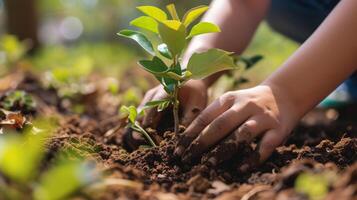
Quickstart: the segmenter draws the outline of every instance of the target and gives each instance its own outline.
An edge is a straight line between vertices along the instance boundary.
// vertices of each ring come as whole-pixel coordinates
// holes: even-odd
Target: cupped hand
[[[212,150],[207,161],[214,166],[226,160],[231,158],[237,153],[239,145],[243,142],[250,142],[257,137],[261,137],[260,143],[258,147],[261,162],[267,159],[275,149],[278,146],[285,140],[297,122],[299,118],[295,113],[294,107],[287,97],[276,88],[266,85],[262,85],[250,89],[228,92],[217,99],[204,110],[200,114],[185,131],[175,150],[175,154],[182,157],[183,162],[190,162],[195,159],[200,157],[205,151]],[[233,152],[219,152],[227,150],[218,147],[223,145],[232,144],[232,141],[236,148],[230,149]]]
[[[194,120],[207,105],[207,98],[208,100],[207,89],[208,89],[204,81],[198,80],[190,80],[182,86],[179,90],[179,94],[180,108],[182,112],[182,115],[180,120],[180,124],[187,126]],[[163,99],[169,97],[162,86],[160,85],[148,91],[145,95],[139,107],[139,110],[143,108],[147,102]],[[145,111],[145,115],[142,120],[142,125],[145,127],[149,127],[155,128],[160,121],[162,113],[158,112],[156,108],[152,108]]]

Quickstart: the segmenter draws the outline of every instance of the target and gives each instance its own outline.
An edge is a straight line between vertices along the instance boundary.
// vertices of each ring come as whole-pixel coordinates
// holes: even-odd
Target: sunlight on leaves
[[[200,17],[203,13],[207,11],[209,7],[207,6],[199,6],[194,8],[193,8],[186,12],[185,17],[184,15],[182,22],[183,20],[184,25],[187,27],[195,20]]]
[[[207,22],[200,22],[192,28],[190,33],[188,37],[186,38],[191,38],[198,35],[209,33],[214,33],[219,32],[221,31],[219,27],[217,25]]]
[[[158,34],[158,22],[152,18],[147,16],[142,16],[135,19],[130,22],[130,25],[135,26],[139,28],[141,28],[155,33]]]
[[[158,50],[160,54],[166,58],[171,59],[172,59],[172,57],[171,53],[168,48],[166,44],[165,43],[161,43],[163,44],[158,45]]]
[[[200,53],[194,53],[191,57],[187,66],[187,70],[191,72],[192,73],[192,77],[190,78],[197,79],[201,79],[206,77],[217,72],[236,68],[236,66],[232,57],[230,56],[232,53],[224,51],[225,50],[215,49],[211,49],[207,51]]]
[[[120,114],[128,118],[130,122],[130,123],[135,124],[135,123],[138,113],[135,107],[136,106],[132,106],[126,107],[128,106],[122,106],[120,109]]]
[[[170,4],[166,6],[166,7],[170,14],[173,20],[181,21],[180,20],[180,19],[177,13],[177,12],[176,8],[174,4]]]
[[[162,39],[165,44],[167,44],[168,48],[172,54],[174,56],[178,55],[182,52],[186,45],[186,29],[184,25],[180,22],[175,20],[166,20],[159,24],[159,32]]]
[[[167,20],[167,15],[164,11],[159,8],[152,6],[140,6],[136,8],[139,10],[150,17],[151,17],[159,21],[162,21]]]
[[[131,39],[135,41],[143,48],[149,53],[154,56],[155,54],[155,52],[152,44],[147,38],[145,35],[139,32],[130,30],[123,30],[118,33],[116,33],[120,36],[126,37]]]

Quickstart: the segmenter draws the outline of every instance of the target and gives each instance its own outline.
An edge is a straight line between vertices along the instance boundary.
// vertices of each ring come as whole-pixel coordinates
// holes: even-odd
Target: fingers
[[[223,141],[203,159],[203,162],[206,162],[212,166],[215,166],[227,160],[231,159],[234,155],[240,151],[242,145],[241,144],[245,143],[249,144],[254,138],[260,135],[266,131],[270,127],[271,123],[268,123],[272,120],[262,115],[254,116],[250,118],[236,130]]]
[[[220,141],[225,137],[233,130],[248,118],[250,114],[250,109],[246,107],[235,109],[232,108],[227,111],[217,118],[209,125],[205,128],[202,132],[192,143],[188,148],[183,156],[182,160],[185,162],[189,162],[196,157],[204,152],[213,145]]]
[[[275,148],[282,144],[285,139],[285,135],[284,137],[280,132],[275,129],[271,130],[269,130],[263,137],[260,143],[259,147],[260,161],[261,163],[268,159],[270,155],[274,152]]]
[[[181,124],[186,127],[191,124],[191,123],[201,112],[205,108],[207,103],[205,98],[205,100],[204,100],[197,98],[192,98],[187,102],[185,102],[185,104],[183,108],[183,116],[181,120]]]
[[[207,105],[207,90],[206,86],[200,81],[192,80],[187,83],[187,87],[184,86],[179,92],[181,109],[182,109],[182,113],[181,124],[185,126],[186,127],[202,112]]]
[[[152,101],[153,98],[156,93],[156,90],[158,89],[154,88],[145,93],[144,97],[139,106],[138,107],[138,111],[141,112],[145,105],[147,103],[151,101]]]
[[[160,121],[162,113],[157,111],[157,109],[155,108],[151,108],[146,110],[145,115],[142,122],[142,125],[145,127],[152,126],[150,127],[155,128],[159,121]],[[148,101],[154,101],[163,99],[168,95],[165,93],[160,91],[156,91],[152,98]]]
[[[175,155],[180,156],[181,156],[185,149],[197,136],[201,131],[217,117],[223,113],[227,110],[233,105],[234,101],[232,98],[227,98],[229,97],[223,98],[223,97],[216,100],[211,104],[204,110],[199,115],[191,124],[186,130],[183,134],[183,136],[179,141],[175,150]]]

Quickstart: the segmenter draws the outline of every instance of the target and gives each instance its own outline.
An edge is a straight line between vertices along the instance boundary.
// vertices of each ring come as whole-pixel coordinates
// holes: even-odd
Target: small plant
[[[127,116],[129,124],[128,122],[128,124],[130,128],[134,130],[139,132],[139,133],[143,134],[146,139],[150,144],[151,146],[155,147],[156,145],[155,143],[150,136],[145,130],[146,129],[142,128],[137,120],[137,117],[143,114],[143,111],[139,112],[137,111],[136,107],[132,106],[126,107],[128,106],[122,106],[120,109],[120,113],[121,113]]]
[[[154,75],[164,88],[168,95],[167,99],[160,100],[147,103],[146,107],[158,107],[159,110],[163,110],[171,105],[173,109],[174,121],[174,130],[177,135],[178,131],[179,123],[178,109],[179,111],[178,91],[181,86],[190,79],[202,79],[215,73],[220,71],[238,68],[232,55],[234,53],[215,48],[199,53],[195,53],[191,56],[185,69],[181,67],[182,54],[188,43],[192,38],[198,35],[210,33],[220,32],[220,28],[216,25],[209,22],[199,22],[191,27],[192,23],[208,10],[208,6],[200,6],[190,9],[181,19],[179,16],[173,3],[166,7],[171,18],[169,19],[168,14],[159,8],[152,6],[141,6],[136,8],[146,15],[135,19],[130,22],[131,25],[153,33],[159,37],[160,44],[155,48],[148,38],[141,32],[129,30],[121,30],[118,35],[134,40],[153,57],[151,60],[142,60],[138,62],[145,70]]]
[[[36,108],[36,103],[31,95],[30,95],[24,91],[17,90],[7,93],[3,99],[1,99],[0,106],[1,107],[7,110],[17,111],[21,111],[20,110],[26,114],[35,112]]]

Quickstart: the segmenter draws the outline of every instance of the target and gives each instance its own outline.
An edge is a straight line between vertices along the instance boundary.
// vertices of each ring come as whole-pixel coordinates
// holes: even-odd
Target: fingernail
[[[216,166],[218,161],[215,157],[212,157],[208,159],[207,162],[212,166]]]
[[[179,156],[181,156],[184,150],[183,146],[179,146],[175,149],[174,154],[174,155]]]

